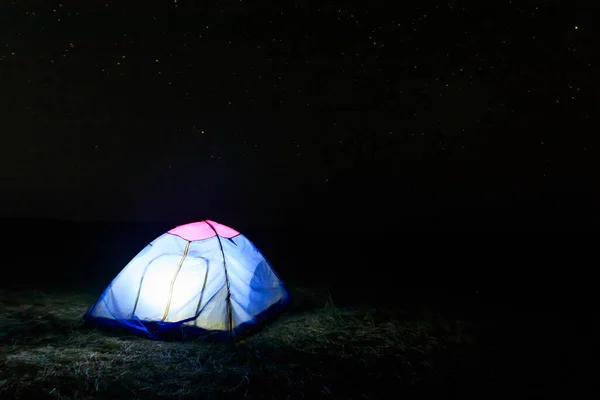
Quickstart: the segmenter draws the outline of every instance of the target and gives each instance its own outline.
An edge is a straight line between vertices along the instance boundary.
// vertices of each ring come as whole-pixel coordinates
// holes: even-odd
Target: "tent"
[[[256,247],[243,235],[231,228],[209,220],[177,226],[157,238],[136,255],[114,279],[84,316],[86,323],[96,326],[124,327],[136,333],[153,339],[186,338],[207,335],[222,338],[235,336],[281,311],[289,299],[288,291],[268,262]]]

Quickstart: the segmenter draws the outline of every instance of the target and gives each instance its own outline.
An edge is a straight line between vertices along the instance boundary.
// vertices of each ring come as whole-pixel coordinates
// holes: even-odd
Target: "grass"
[[[398,391],[431,384],[441,387],[455,387],[471,379],[476,363],[477,346],[468,321],[442,317],[431,312],[417,315],[379,308],[339,308],[328,293],[309,288],[298,288],[292,292],[295,304],[283,315],[253,335],[245,337],[234,343],[210,343],[199,340],[184,342],[158,342],[126,334],[84,329],[80,328],[80,319],[95,298],[85,293],[57,293],[34,291],[0,291],[0,398],[104,399],[231,398],[291,399],[300,398],[348,398],[359,399],[398,398]]]

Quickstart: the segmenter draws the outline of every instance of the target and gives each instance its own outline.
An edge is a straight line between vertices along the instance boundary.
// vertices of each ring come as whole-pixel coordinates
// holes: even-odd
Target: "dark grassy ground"
[[[397,393],[419,386],[439,387],[452,392],[463,390],[484,374],[479,368],[479,347],[472,322],[459,318],[443,317],[422,310],[418,313],[380,308],[340,308],[326,291],[315,288],[295,288],[293,292],[295,303],[286,313],[260,331],[233,344],[196,342],[158,342],[126,334],[84,329],[79,324],[82,315],[95,297],[87,293],[28,290],[3,290],[0,294],[0,398],[48,398],[69,399],[114,398],[282,398],[349,398],[358,399],[397,398]]]
[[[593,266],[594,248],[584,241],[539,235],[410,235],[343,233],[321,237],[300,232],[291,237],[278,232],[251,232],[247,235],[264,252],[290,288],[294,301],[284,314],[254,334],[235,343],[157,342],[127,334],[81,328],[81,318],[103,289],[138,251],[165,230],[164,226],[140,226],[17,221],[2,227],[13,238],[0,243],[3,260],[0,284],[0,399],[158,399],[185,398],[308,399],[396,399],[409,396],[462,399],[580,397],[590,384],[596,385],[598,324],[595,283],[586,267]]]

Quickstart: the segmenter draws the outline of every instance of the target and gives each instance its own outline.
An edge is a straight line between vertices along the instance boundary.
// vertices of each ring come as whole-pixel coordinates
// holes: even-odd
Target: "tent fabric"
[[[226,238],[231,238],[239,235],[239,232],[227,226],[208,220],[210,221],[202,221],[179,226],[170,230],[168,233],[181,237],[184,239],[191,241],[207,239],[216,235]]]
[[[85,320],[95,325],[127,328],[135,333],[155,339],[165,339],[172,336],[185,338],[206,335],[229,337],[237,335],[280,311],[290,298],[286,288],[263,255],[245,236],[230,228],[212,221],[203,221],[177,227],[157,238],[136,255],[114,279],[86,314]]]

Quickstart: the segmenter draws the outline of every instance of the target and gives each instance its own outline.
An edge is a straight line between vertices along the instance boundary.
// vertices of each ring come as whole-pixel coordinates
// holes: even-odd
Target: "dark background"
[[[476,3],[468,1],[339,2],[181,1],[4,1],[0,7],[0,215],[3,219],[3,283],[104,286],[148,242],[175,225],[210,218],[244,232],[266,255],[287,282],[334,285],[352,299],[356,287],[368,288],[369,300],[404,297],[443,298],[454,296],[524,304],[566,304],[585,291],[585,270],[593,261],[593,238],[579,234],[598,229],[598,67],[597,26],[594,3],[546,1]]]
[[[338,305],[375,305],[402,310],[415,305],[468,314],[481,344],[481,359],[504,377],[494,382],[503,387],[520,375],[532,391],[551,382],[564,382],[572,390],[589,378],[590,341],[597,329],[593,273],[597,258],[592,232],[598,231],[599,88],[598,4],[580,1],[305,1],[47,1],[8,0],[0,2],[0,209],[2,286],[83,291],[96,294],[148,243],[173,226],[208,218],[240,230],[261,249],[290,288],[324,286]]]

